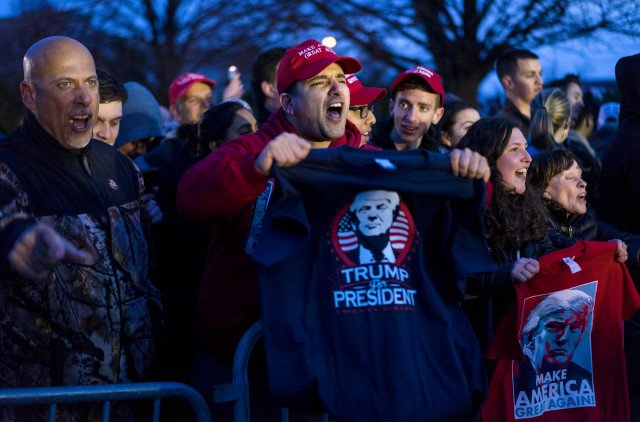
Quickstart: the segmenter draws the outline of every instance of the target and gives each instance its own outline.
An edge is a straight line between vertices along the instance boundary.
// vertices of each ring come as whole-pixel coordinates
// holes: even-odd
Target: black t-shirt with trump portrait
[[[467,275],[493,271],[495,267],[487,251],[482,214],[485,192],[484,182],[466,180],[452,175],[447,157],[423,151],[366,151],[347,147],[312,151],[308,158],[295,167],[273,168],[274,190],[253,257],[258,266],[258,279],[271,395],[289,407],[327,411],[331,415],[350,420],[447,420],[477,411],[486,391],[486,376],[480,348],[460,305]]]

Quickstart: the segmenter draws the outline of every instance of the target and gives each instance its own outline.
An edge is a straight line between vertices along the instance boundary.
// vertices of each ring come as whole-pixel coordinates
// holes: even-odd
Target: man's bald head
[[[24,80],[29,81],[39,77],[52,61],[54,62],[62,57],[71,51],[78,52],[83,52],[93,60],[91,53],[83,44],[69,37],[57,36],[53,36],[41,40],[32,45],[25,54],[23,61]]]
[[[25,55],[23,61],[24,79],[20,86],[23,101],[26,107],[33,112],[41,126],[65,148],[75,149],[84,147],[89,141],[91,134],[91,127],[97,114],[98,106],[98,81],[92,55],[86,47],[74,39],[59,36],[42,39],[31,46]]]

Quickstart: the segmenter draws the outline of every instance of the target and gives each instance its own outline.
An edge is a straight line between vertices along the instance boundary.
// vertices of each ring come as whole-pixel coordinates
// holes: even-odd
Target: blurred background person
[[[555,80],[547,84],[547,88],[560,88],[568,98],[570,109],[570,116],[572,117],[572,121],[576,121],[580,112],[584,106],[582,86],[579,76],[574,74],[567,74],[561,79]]]
[[[376,122],[373,102],[382,99],[386,96],[386,89],[382,88],[364,87],[355,74],[348,74],[346,79],[350,94],[350,104],[347,118],[357,127],[361,134],[361,145],[365,144],[369,141],[372,129]]]
[[[244,101],[231,99],[218,104],[210,108],[204,115],[198,127],[197,133],[199,148],[207,155],[225,142],[248,133],[255,133],[258,128],[257,121],[253,114],[249,105]]]
[[[122,114],[123,103],[127,101],[128,95],[127,91],[123,84],[113,75],[103,70],[98,69],[96,70],[99,82],[99,93],[100,101],[97,119],[93,126],[92,131],[93,137],[110,145],[114,145],[115,141],[118,136]]]
[[[136,82],[128,82],[124,84],[128,94],[128,101],[124,103],[119,133],[114,146],[134,161],[142,171],[150,167],[144,159],[150,144],[159,142],[165,135],[162,123],[162,118],[157,101],[148,89]]]
[[[174,79],[169,89],[170,110],[174,118],[179,125],[187,123],[198,123],[204,113],[210,106],[214,104],[213,93],[216,83],[202,74],[197,73],[187,72]]]
[[[457,98],[449,99],[451,96],[448,95],[444,103],[444,111],[443,116],[437,126],[440,132],[440,138],[443,145],[449,149],[455,148],[462,138],[467,132],[471,125],[480,119],[480,115],[476,107]]]
[[[513,49],[506,52],[496,60],[496,73],[505,93],[504,106],[496,113],[496,117],[502,117],[514,120],[525,137],[529,137],[529,130],[532,116],[531,103],[537,94],[541,92],[543,87],[542,70],[538,56],[529,50]]]
[[[583,99],[584,105],[578,114],[575,121],[573,123],[568,135],[568,138],[571,143],[576,142],[580,142],[596,160],[598,160],[595,149],[591,146],[590,139],[594,132],[596,127],[596,118],[597,108],[592,95],[585,95]]]
[[[567,74],[561,79],[555,80],[546,85],[550,88],[559,88],[566,96],[569,102],[571,121],[568,135],[568,139],[575,142],[580,142],[593,157],[595,157],[595,152],[589,143],[587,137],[579,136],[576,128],[579,123],[580,117],[585,115],[584,112],[587,104],[586,97],[583,93],[582,88],[582,84],[578,75],[572,74]],[[582,120],[583,124],[586,122]],[[586,128],[583,126],[583,130]]]
[[[532,117],[530,132],[530,143],[528,151],[532,157],[540,151],[561,148],[563,143],[566,141],[571,123],[569,102],[565,94],[558,88],[549,88],[540,92],[531,103]]]
[[[251,85],[256,107],[256,117],[260,127],[268,118],[271,114],[280,108],[280,97],[277,90],[276,81],[277,70],[280,63],[286,52],[286,48],[280,47],[274,47],[263,52],[257,57],[252,67],[252,72]]]
[[[563,148],[570,149],[576,155],[584,172],[584,178],[590,186],[587,193],[589,200],[593,200],[595,187],[600,173],[600,164],[582,143],[569,140],[568,136],[571,123],[571,110],[569,101],[565,93],[560,88],[548,88],[537,95],[532,103],[533,118],[531,123],[530,136],[530,146],[528,150],[533,158],[539,151]]]
[[[595,150],[597,159],[601,162],[613,139],[618,127],[619,121],[620,103],[609,102],[607,103],[601,104],[598,113],[596,132],[590,137],[590,143]]]
[[[207,109],[215,104],[213,93],[216,83],[202,74],[190,72],[186,72],[174,79],[169,89],[170,111],[179,125],[191,123],[198,123]],[[223,93],[223,100],[234,98],[241,98],[244,93],[244,87],[240,78],[240,73],[236,73],[226,86]]]

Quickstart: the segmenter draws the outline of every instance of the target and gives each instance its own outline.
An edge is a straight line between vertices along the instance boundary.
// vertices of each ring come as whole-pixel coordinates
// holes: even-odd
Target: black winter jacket
[[[566,210],[550,200],[545,202],[549,211],[548,217],[549,229],[548,234],[554,246],[560,250],[571,246],[580,240],[605,241],[619,239],[627,244],[628,259],[626,264],[634,280],[640,278],[640,236],[635,235],[616,228],[600,219],[592,207],[588,205],[586,214],[571,214],[567,216]]]
[[[0,388],[116,383],[145,380],[154,358],[155,345],[151,309],[160,310],[159,294],[147,277],[147,247],[140,221],[141,197],[143,186],[141,174],[127,157],[109,145],[93,139],[83,148],[76,150],[64,149],[38,122],[29,110],[21,126],[0,143],[0,327]],[[10,270],[7,255],[23,232],[36,223],[48,224],[77,248],[91,255],[92,265],[77,264],[64,260],[57,264],[45,280],[27,280]]]

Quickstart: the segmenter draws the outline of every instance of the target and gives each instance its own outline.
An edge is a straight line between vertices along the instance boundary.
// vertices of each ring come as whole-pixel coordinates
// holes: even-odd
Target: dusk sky
[[[609,34],[599,34],[585,40],[569,41],[559,45],[540,47],[532,50],[540,56],[543,70],[543,78],[547,81],[562,77],[565,73],[574,73],[579,75],[583,81],[604,80],[615,80],[614,66],[619,58],[633,54],[640,53],[640,44],[637,39]],[[479,90],[480,98],[494,97],[502,94],[502,89],[494,72],[491,72],[482,83]],[[10,16],[12,0],[0,0],[0,18]],[[340,47],[339,42],[336,48],[339,52]]]

